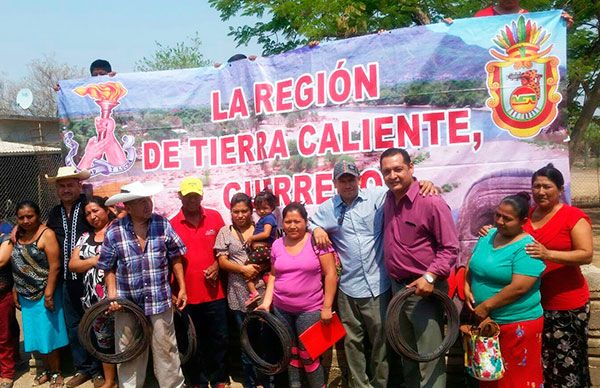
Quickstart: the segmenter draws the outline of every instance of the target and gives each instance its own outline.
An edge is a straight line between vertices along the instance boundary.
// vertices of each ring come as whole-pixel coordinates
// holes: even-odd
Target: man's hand
[[[490,225],[484,225],[479,229],[478,234],[479,237],[485,237],[489,232],[489,230],[494,226]]]
[[[568,13],[564,11],[563,11],[561,15],[562,18],[566,21],[567,25],[568,28],[572,27],[574,22],[574,20],[572,16]]]
[[[327,233],[323,228],[319,227],[318,227],[313,230],[313,234],[317,247],[322,250],[325,250],[332,246],[332,242],[331,242]]]
[[[108,312],[109,313],[113,313],[121,310],[122,308],[122,307],[116,300],[112,300],[109,305]],[[109,298],[109,300],[111,299],[113,298]]]
[[[186,290],[184,289],[180,289],[177,295],[176,299],[175,304],[178,310],[183,310],[187,304],[187,297]]]
[[[454,20],[452,18],[448,17],[446,18],[444,18],[443,21],[445,24],[449,25],[453,24]]]
[[[525,245],[525,249],[528,255],[534,258],[544,260],[549,258],[550,257],[549,250],[544,247],[546,246],[536,241],[533,243]]]
[[[320,43],[321,42],[317,40],[313,40],[308,42],[308,46],[309,48],[313,48],[319,45]]]
[[[419,183],[420,188],[419,192],[422,196],[433,195],[437,195],[441,194],[437,187],[434,186],[433,182],[426,180],[421,180],[423,181],[418,181]]]
[[[406,286],[407,287],[415,287],[416,289],[415,294],[419,296],[428,296],[432,294],[434,287],[434,285],[429,283],[429,282],[422,277],[419,277],[419,278]]]
[[[204,274],[206,279],[213,282],[216,282],[218,278],[219,269],[218,262],[215,261],[215,262],[208,267],[204,270]]]
[[[244,277],[246,279],[251,279],[255,278],[258,274],[260,269],[260,266],[256,264],[250,264],[242,266],[241,273]]]

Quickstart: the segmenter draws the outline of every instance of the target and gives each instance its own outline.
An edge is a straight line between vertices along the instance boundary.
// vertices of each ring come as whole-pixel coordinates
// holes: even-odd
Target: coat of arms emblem
[[[499,127],[508,131],[513,136],[519,138],[528,138],[536,136],[542,129],[554,121],[558,112],[557,106],[563,97],[557,91],[560,76],[558,71],[559,57],[549,55],[554,45],[546,47],[550,34],[543,28],[521,15],[517,21],[505,26],[492,42],[504,52],[497,51],[493,48],[488,52],[500,61],[491,61],[486,64],[487,86],[490,97],[487,101],[487,106],[492,109],[492,120]]]

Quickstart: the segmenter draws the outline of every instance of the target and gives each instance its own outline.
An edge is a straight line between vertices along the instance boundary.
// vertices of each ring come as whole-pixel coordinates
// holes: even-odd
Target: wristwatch
[[[424,273],[422,277],[430,284],[434,284],[435,280],[435,279],[432,275],[428,273]]]

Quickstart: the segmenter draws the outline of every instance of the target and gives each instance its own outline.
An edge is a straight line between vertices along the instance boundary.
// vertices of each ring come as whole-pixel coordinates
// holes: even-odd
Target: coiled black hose
[[[258,371],[267,375],[275,375],[285,370],[290,362],[291,355],[292,339],[291,334],[287,326],[282,321],[272,314],[264,311],[255,311],[257,310],[248,313],[241,327],[240,339],[242,349],[253,363]],[[268,326],[276,336],[281,348],[281,358],[276,362],[270,362],[270,360],[263,359],[253,347],[251,340],[259,341],[263,338],[250,338],[248,331],[248,326],[256,323]],[[267,344],[268,348],[273,349],[273,345]]]
[[[196,352],[197,346],[196,330],[190,315],[186,312],[175,309],[174,319],[174,323],[178,348],[180,356],[181,365],[186,364]]]
[[[387,311],[387,316],[385,328],[388,341],[396,352],[418,362],[428,362],[443,356],[448,349],[455,343],[459,333],[459,314],[454,304],[447,294],[439,290],[435,289],[429,298],[436,298],[442,304],[446,314],[447,322],[447,332],[445,337],[441,344],[431,353],[423,354],[419,354],[410,346],[402,335],[403,331],[408,328],[402,328],[400,322],[400,315],[404,302],[417,291],[414,287],[410,287],[398,292],[392,299],[389,304]]]
[[[124,312],[134,315],[141,329],[135,333],[134,337],[129,345],[124,351],[112,354],[104,352],[98,349],[93,339],[93,325],[97,318],[108,313],[111,300],[105,299],[89,307],[84,314],[79,325],[78,332],[79,341],[82,345],[92,356],[101,361],[106,363],[117,364],[129,361],[137,357],[149,346],[152,332],[151,323],[139,306],[129,300],[123,299],[116,300]]]

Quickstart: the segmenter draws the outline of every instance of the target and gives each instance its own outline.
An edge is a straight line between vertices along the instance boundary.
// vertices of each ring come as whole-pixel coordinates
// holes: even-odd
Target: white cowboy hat
[[[75,167],[69,166],[59,168],[56,176],[52,177],[45,174],[45,177],[49,183],[54,183],[59,180],[64,179],[73,179],[84,180],[88,179],[91,175],[89,171],[84,169],[79,171]]]
[[[121,187],[121,192],[110,197],[105,203],[107,206],[111,206],[120,202],[126,203],[126,202],[155,195],[163,190],[163,184],[156,182],[140,182],[136,181],[125,185]]]

